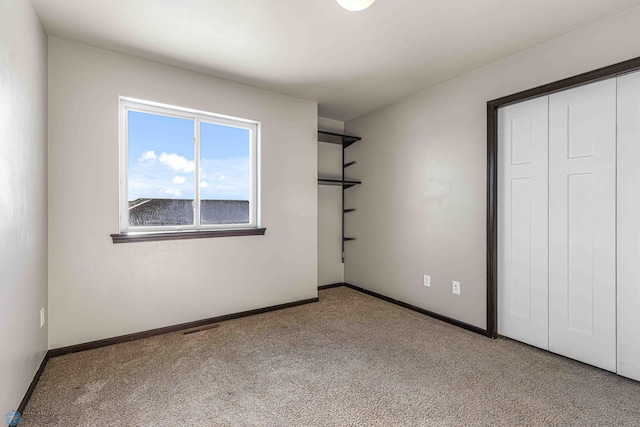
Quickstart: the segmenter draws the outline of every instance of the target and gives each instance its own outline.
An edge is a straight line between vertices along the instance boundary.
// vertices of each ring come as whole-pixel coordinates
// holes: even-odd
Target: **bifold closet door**
[[[547,278],[548,242],[547,205],[548,169],[548,96],[499,109],[498,157],[499,165],[498,212],[499,258],[498,269],[498,308],[498,332],[502,335],[548,350],[548,289]]]
[[[549,99],[549,350],[611,371],[616,371],[616,78],[553,94]]]
[[[618,78],[618,204],[617,208],[618,222],[618,239],[617,262],[618,276],[617,299],[617,366],[619,374],[640,381],[640,73],[634,73]]]

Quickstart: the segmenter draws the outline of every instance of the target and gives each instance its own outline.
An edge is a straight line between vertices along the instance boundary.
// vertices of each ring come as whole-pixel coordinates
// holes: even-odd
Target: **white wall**
[[[54,348],[211,317],[316,297],[317,289],[317,104],[148,61],[51,38],[49,44],[49,180],[50,195],[49,221],[49,298],[51,315],[49,345]],[[118,96],[126,96],[261,121],[261,140],[262,225],[267,228],[266,236],[255,236],[118,244],[113,244],[109,234],[118,232]]]
[[[0,355],[0,414],[2,421],[7,411],[17,409],[47,350],[47,326],[40,328],[40,309],[47,306],[47,61],[47,36],[30,1],[0,0],[0,306],[0,341],[4,345]]]
[[[346,132],[364,138],[351,148],[353,157],[359,161],[352,172],[364,182],[350,194],[359,210],[350,216],[347,226],[359,240],[350,243],[345,270],[345,281],[482,328],[486,326],[486,102],[507,95],[635,57],[640,56],[640,8],[588,27],[432,88],[411,95],[391,105],[346,123]],[[451,280],[461,281],[461,296],[452,295]],[[431,274],[432,288],[423,287],[423,273]]]
[[[318,286],[323,285],[344,282],[344,272],[341,253],[342,249],[342,195],[341,188],[336,186],[318,186]],[[324,177],[336,177],[341,180],[342,172],[342,149],[341,145],[325,143],[318,143],[318,175]],[[344,133],[344,122],[326,118],[318,117],[318,129],[330,132],[339,133]]]

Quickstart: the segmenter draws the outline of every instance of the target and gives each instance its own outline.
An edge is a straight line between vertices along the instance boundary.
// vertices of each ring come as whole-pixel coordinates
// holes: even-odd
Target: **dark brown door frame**
[[[498,190],[497,186],[498,162],[498,109],[505,106],[579,86],[614,77],[640,70],[640,57],[568,78],[487,102],[487,258],[487,335],[494,338],[498,336],[497,326],[498,322],[497,256],[498,244],[498,220],[497,216]]]

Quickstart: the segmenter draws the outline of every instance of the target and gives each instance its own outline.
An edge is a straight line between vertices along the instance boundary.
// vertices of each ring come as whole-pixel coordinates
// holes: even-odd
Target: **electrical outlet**
[[[43,306],[40,311],[40,327],[42,328],[45,324],[45,309]]]
[[[431,286],[430,279],[430,275],[424,274],[424,282],[423,282],[425,287],[429,287]]]
[[[454,281],[452,281],[452,290],[453,294],[460,295],[460,290],[461,286],[460,282]]]

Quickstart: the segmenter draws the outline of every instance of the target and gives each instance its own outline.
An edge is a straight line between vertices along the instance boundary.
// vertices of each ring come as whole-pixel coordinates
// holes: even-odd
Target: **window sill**
[[[114,243],[128,243],[154,241],[175,240],[222,237],[265,235],[266,228],[251,228],[249,229],[236,229],[214,230],[183,231],[161,232],[134,233],[132,234],[123,233],[117,234],[111,234]]]

